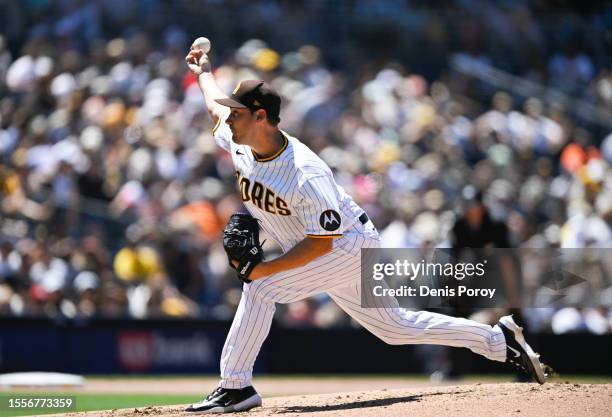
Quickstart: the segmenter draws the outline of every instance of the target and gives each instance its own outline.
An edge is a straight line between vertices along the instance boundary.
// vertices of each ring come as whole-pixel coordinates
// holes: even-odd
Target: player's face
[[[231,108],[231,112],[226,121],[232,132],[232,138],[235,143],[243,145],[250,143],[250,139],[254,133],[255,115],[251,113],[249,109],[235,108]]]

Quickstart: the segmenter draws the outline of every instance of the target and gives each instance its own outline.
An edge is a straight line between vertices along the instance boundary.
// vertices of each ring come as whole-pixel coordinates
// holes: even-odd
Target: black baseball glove
[[[257,219],[246,213],[235,213],[230,218],[224,230],[223,244],[231,267],[236,269],[238,277],[241,281],[248,283],[252,282],[248,277],[257,264],[263,261],[263,253],[259,239],[259,227]],[[231,261],[237,261],[239,265],[235,268]]]

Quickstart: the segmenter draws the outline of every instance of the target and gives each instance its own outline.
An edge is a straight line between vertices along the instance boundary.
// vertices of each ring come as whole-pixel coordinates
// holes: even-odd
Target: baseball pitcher
[[[252,385],[252,370],[259,351],[268,334],[277,303],[288,303],[325,292],[347,313],[372,333],[389,344],[433,344],[467,348],[491,360],[515,363],[539,383],[545,383],[545,376],[538,356],[525,341],[521,329],[510,316],[503,317],[494,327],[469,320],[424,311],[416,312],[393,306],[386,308],[362,308],[360,294],[360,252],[362,248],[376,248],[380,246],[377,230],[368,216],[335,181],[329,167],[304,144],[279,128],[281,97],[264,81],[246,80],[238,84],[229,98],[216,84],[207,53],[211,43],[198,38],[185,58],[189,68],[196,76],[208,109],[215,123],[213,134],[216,144],[232,155],[239,191],[248,212],[233,215],[224,231],[224,244],[230,264],[243,284],[242,296],[222,352],[220,364],[220,381],[217,388],[203,400],[188,407],[186,411],[199,413],[243,411],[261,405],[261,398]],[[259,228],[265,230],[282,248],[284,254],[272,260],[264,260],[258,235]]]

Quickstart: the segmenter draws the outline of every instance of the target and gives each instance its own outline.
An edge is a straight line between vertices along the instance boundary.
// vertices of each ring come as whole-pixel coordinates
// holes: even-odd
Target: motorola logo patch
[[[321,227],[327,231],[333,231],[337,230],[340,226],[341,222],[341,218],[339,213],[333,210],[325,210],[320,216],[320,223]]]

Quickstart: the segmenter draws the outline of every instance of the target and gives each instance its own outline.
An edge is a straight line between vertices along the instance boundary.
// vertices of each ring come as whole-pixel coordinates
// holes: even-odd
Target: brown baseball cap
[[[220,99],[214,100],[218,103],[225,106],[236,108],[247,108],[253,111],[260,109],[266,110],[267,116],[271,121],[279,122],[281,99],[278,93],[268,84],[261,80],[247,80],[239,83],[234,90],[230,98]]]

